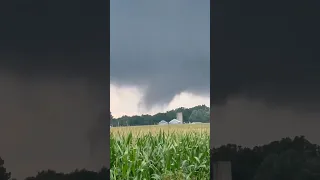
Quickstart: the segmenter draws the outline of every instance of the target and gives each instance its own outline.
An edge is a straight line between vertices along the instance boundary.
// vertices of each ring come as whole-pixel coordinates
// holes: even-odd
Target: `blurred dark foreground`
[[[320,180],[320,146],[309,142],[303,135],[299,137],[292,138],[284,138],[279,141],[275,141],[268,144],[251,148],[242,147],[234,144],[230,144],[211,149],[211,162],[227,161],[231,162],[232,176],[232,180]],[[213,162],[210,165],[210,178],[213,179]]]

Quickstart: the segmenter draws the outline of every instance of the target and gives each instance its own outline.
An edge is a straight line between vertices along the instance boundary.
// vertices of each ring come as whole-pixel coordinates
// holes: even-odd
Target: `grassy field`
[[[110,146],[111,154],[110,158],[111,162],[111,179],[116,180],[147,180],[151,179],[176,180],[184,180],[188,179],[193,180],[204,180],[209,179],[210,170],[209,147],[209,124],[186,124],[182,125],[165,125],[147,126],[125,127],[111,127]]]

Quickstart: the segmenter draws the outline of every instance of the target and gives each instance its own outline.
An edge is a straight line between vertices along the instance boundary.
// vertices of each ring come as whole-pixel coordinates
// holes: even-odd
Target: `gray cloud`
[[[320,97],[317,92],[320,90],[319,61],[314,60],[319,56],[317,50],[319,46],[314,39],[319,39],[318,31],[319,27],[314,24],[319,16],[315,4],[305,2],[302,7],[297,1],[292,1],[290,8],[282,9],[287,3],[280,3],[278,8],[273,2],[264,2],[259,4],[249,0],[242,3],[237,2],[231,3],[217,1],[212,12],[212,61],[210,70],[209,39],[209,1],[194,2],[190,1],[167,1],[136,3],[127,2],[125,7],[122,2],[117,1],[111,2],[111,82],[121,84],[134,84],[145,88],[144,98],[142,102],[147,108],[155,104],[166,104],[177,94],[183,91],[190,91],[194,93],[205,95],[209,95],[209,73],[211,69],[211,97],[213,104],[224,104],[228,98],[237,95],[245,96],[250,99],[262,99],[269,105],[285,106],[289,105],[304,108],[303,103],[319,103]],[[311,12],[300,15],[300,11]]]
[[[305,2],[301,4],[299,1],[268,1],[258,3],[250,0],[240,2],[236,1],[229,3],[222,1],[217,1],[212,10],[213,14],[212,23],[213,34],[212,51],[212,84],[211,93],[212,103],[217,104],[223,104],[229,98],[236,96],[240,96],[255,100],[262,100],[271,106],[292,106],[302,108],[311,108],[308,104],[319,104],[320,100],[319,92],[320,88],[320,64],[318,51],[319,47],[318,41],[320,38],[319,32],[320,26],[313,24],[320,16],[320,14],[317,9],[318,2]]]
[[[109,116],[101,117],[102,113],[109,112],[109,93],[108,30],[107,1],[96,1],[88,4],[87,1],[36,1],[7,1],[2,3],[0,7],[0,14],[2,21],[0,48],[0,140],[1,144],[0,155],[5,161],[5,167],[12,172],[13,176],[20,179],[34,175],[39,171],[49,168],[58,171],[69,172],[77,168],[85,168],[97,171],[103,165],[108,165],[107,156],[109,152],[108,144],[109,140],[109,127],[101,125],[108,124]],[[103,117],[104,122],[100,122]]]
[[[286,137],[304,135],[314,143],[320,144],[319,134],[317,128],[320,124],[319,120],[320,84],[319,42],[320,38],[319,32],[320,26],[314,23],[320,17],[318,1],[281,1],[255,1],[251,0],[239,1],[222,1],[215,1],[213,8],[212,28],[213,32],[212,55],[211,104],[212,109],[211,122],[212,137],[211,144],[216,146],[228,143],[234,143],[249,146],[266,143]]]
[[[142,104],[147,108],[151,108],[154,105],[161,105],[169,103],[173,97],[183,91],[187,91],[203,95],[209,95],[210,74],[210,5],[210,1],[186,1],[182,0],[172,1],[167,0],[163,1],[111,1],[111,14],[110,31],[111,57],[110,61],[111,77],[111,82],[127,85],[136,85],[145,88]]]

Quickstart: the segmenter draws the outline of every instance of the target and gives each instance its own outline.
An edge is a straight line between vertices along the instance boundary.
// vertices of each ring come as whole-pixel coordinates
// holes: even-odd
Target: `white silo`
[[[177,117],[175,118],[183,124],[183,113],[181,112],[177,112],[176,116]]]

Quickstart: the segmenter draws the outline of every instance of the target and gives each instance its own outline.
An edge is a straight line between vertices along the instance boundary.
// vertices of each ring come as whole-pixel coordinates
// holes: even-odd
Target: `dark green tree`
[[[52,170],[48,170],[39,172],[38,173],[35,177],[28,177],[24,180],[102,180],[109,179],[109,170],[104,167],[98,172],[90,171],[84,169],[80,170],[76,170],[70,173],[58,173]]]
[[[178,112],[182,112],[183,116],[184,122],[188,122],[190,120],[190,116],[193,117],[194,121],[205,122],[203,123],[208,123],[210,118],[210,108],[204,105],[200,105],[190,108],[186,108],[182,107],[175,109],[162,113],[158,113],[154,115],[146,115],[148,114],[137,116],[138,115],[132,116],[123,116],[119,118],[113,118],[111,121],[111,125],[114,126],[125,126],[129,125],[130,126],[149,125],[153,125],[157,124],[162,120],[169,121],[176,118],[176,113]]]
[[[298,136],[293,139],[285,138],[279,141],[275,141],[265,145],[251,148],[245,148],[232,144],[221,146],[211,150],[211,161],[231,161],[232,165],[232,172],[233,180],[284,180],[282,179],[291,180],[320,180],[320,149],[318,145],[310,143],[304,136]]]
[[[0,156],[0,180],[9,180],[11,177],[11,173],[9,172],[7,172],[6,168],[4,166],[4,161]]]

